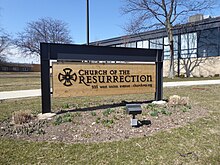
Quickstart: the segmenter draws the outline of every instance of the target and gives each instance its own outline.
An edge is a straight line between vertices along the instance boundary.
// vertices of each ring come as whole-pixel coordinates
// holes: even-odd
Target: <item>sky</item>
[[[75,44],[82,44],[86,43],[86,0],[0,0],[0,27],[10,34],[15,38],[18,32],[22,32],[26,26],[28,22],[36,21],[41,18],[50,17],[56,19],[62,20],[68,24],[71,36]],[[90,8],[90,42],[100,40],[121,36],[127,34],[122,27],[129,21],[130,16],[122,14],[121,9],[123,5],[124,0],[89,0]],[[220,5],[220,0],[216,0],[218,8],[205,14],[215,16],[220,16],[220,10],[219,3]]]
[[[11,34],[15,37],[18,32],[22,32],[26,26],[28,22],[37,21],[39,18],[50,17],[61,20],[67,23],[73,39],[74,43],[79,44],[86,43],[86,0],[0,0],[0,26],[4,28],[7,32]],[[90,41],[94,41],[99,40],[106,39],[123,35],[125,32],[122,27],[125,25],[127,16],[121,14],[120,7],[122,7],[122,0],[90,0]]]

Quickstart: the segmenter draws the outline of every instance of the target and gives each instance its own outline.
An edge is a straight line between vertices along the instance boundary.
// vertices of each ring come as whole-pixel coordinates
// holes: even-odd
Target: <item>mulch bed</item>
[[[131,127],[130,123],[131,115],[126,114],[125,107],[118,107],[103,109],[98,109],[90,111],[74,111],[68,112],[68,110],[64,111],[52,119],[40,120],[34,118],[27,123],[18,125],[7,122],[0,123],[0,136],[8,138],[19,139],[31,141],[46,141],[53,142],[76,143],[101,142],[115,141],[147,136],[162,130],[167,130],[185,125],[207,115],[207,110],[195,104],[190,106],[178,105],[176,106],[162,105],[142,104],[143,109],[142,114],[135,116],[139,121],[139,127]]]

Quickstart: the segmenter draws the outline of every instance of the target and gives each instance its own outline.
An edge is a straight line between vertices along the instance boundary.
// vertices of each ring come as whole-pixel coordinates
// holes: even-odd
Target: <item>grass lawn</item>
[[[34,89],[38,89],[42,88],[40,86],[40,78],[32,77],[33,78],[27,77],[23,77],[7,78],[1,78],[0,76],[0,92],[2,91],[6,91],[23,90]]]
[[[207,117],[203,118],[179,128],[171,129],[140,138],[136,138],[122,141],[82,144],[72,144],[45,142],[31,142],[12,139],[8,139],[0,137],[0,164],[216,164],[220,164],[220,93],[220,85],[214,85],[210,86],[201,86],[202,88],[187,87],[175,88],[164,88],[164,98],[167,98],[171,95],[177,94],[181,96],[189,96],[192,102],[206,109],[209,114]],[[95,105],[106,104],[119,102],[123,100],[142,100],[146,98],[146,95],[125,95],[127,96],[103,97],[84,97],[53,100],[53,109],[58,110],[65,104],[69,102],[74,102],[79,107],[83,107],[88,106],[90,102]],[[0,103],[0,123],[8,119],[13,111],[24,110],[30,110],[34,113],[40,112],[40,98],[32,98],[30,99],[7,100]]]
[[[0,72],[0,92],[3,91],[23,90],[34,89],[40,89],[40,73],[38,72]]]
[[[40,89],[41,87],[40,73],[36,72],[0,72],[0,92],[3,91],[23,90],[34,89]],[[184,81],[190,81],[207,80],[215,80],[220,79],[220,77],[209,77],[191,78],[179,78],[177,77],[173,79],[165,78],[164,77],[164,82]]]

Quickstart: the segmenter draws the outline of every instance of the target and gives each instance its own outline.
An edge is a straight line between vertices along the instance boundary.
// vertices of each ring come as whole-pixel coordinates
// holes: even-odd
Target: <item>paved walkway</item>
[[[40,89],[36,89],[34,90],[24,90],[14,91],[0,92],[0,100],[10,99],[17,98],[32,97],[41,96],[41,91]],[[220,80],[204,80],[202,81],[187,81],[171,82],[164,82],[164,87],[170,87],[185,86],[202,85],[209,85],[220,84]]]
[[[33,90],[24,90],[12,91],[0,92],[0,100],[11,99],[15,98],[19,98],[30,97],[41,96],[41,89],[35,89]]]
[[[164,87],[170,87],[183,86],[187,86],[202,85],[209,85],[220,84],[220,80],[203,80],[199,81],[187,81],[171,82],[164,82]]]

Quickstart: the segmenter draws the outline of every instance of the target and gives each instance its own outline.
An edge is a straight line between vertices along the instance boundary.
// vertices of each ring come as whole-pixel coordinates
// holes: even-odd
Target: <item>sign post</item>
[[[144,93],[151,92],[155,93],[155,100],[162,100],[163,96],[163,83],[162,79],[163,65],[163,55],[162,50],[152,49],[117,48],[86,45],[55,44],[41,43],[41,78],[42,100],[42,113],[51,113],[51,94],[55,97],[66,97],[83,96],[106,95],[140,93]],[[96,64],[76,63],[76,62],[85,60],[90,61],[123,61],[123,63],[117,64]],[[50,77],[50,60],[71,61],[72,62],[55,63],[53,65],[53,89],[51,93]],[[151,62],[151,64],[132,64],[128,62]]]

